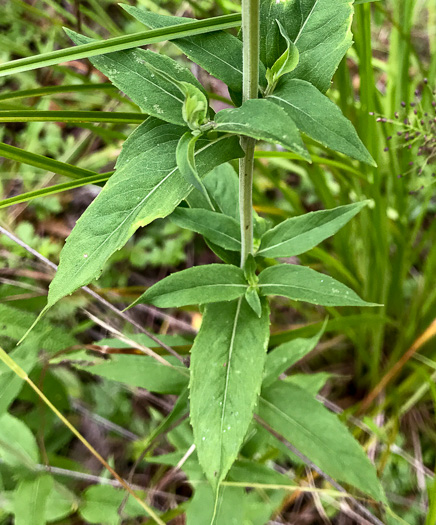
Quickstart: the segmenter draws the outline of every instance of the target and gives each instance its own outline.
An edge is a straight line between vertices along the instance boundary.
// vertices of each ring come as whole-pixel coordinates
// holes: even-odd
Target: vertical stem
[[[243,44],[243,101],[258,97],[259,65],[259,0],[242,0],[242,22]],[[255,139],[241,137],[241,144],[246,156],[239,161],[239,198],[241,229],[241,267],[243,266],[248,255],[253,252],[252,184],[253,180],[254,157]]]

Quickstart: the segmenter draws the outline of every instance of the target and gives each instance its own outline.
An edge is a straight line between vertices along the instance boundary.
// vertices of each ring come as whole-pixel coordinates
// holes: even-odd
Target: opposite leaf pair
[[[249,257],[243,269],[230,265],[215,264],[191,268],[171,275],[157,283],[144,293],[135,303],[142,302],[165,308],[234,300],[244,295],[252,308],[260,318],[261,310],[258,296],[279,295],[295,300],[328,306],[376,306],[362,300],[351,289],[330,277],[303,266],[280,264],[267,267],[256,277],[256,262],[253,257]],[[334,209],[310,213],[286,220],[263,234],[260,240],[260,247],[256,254],[259,261],[264,257],[289,257],[298,255],[312,248],[338,231],[365,206],[364,202],[339,207]],[[240,250],[240,238],[236,220],[223,214],[197,208],[178,208],[174,213],[177,223],[202,234],[212,242],[228,250]]]

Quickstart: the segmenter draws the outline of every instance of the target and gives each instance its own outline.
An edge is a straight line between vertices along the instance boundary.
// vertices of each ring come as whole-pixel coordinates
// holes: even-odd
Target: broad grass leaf
[[[198,208],[185,208],[179,207],[171,214],[170,218],[174,223],[183,228],[189,229],[202,235],[215,244],[232,251],[240,251],[241,247],[240,234],[240,226],[236,219],[221,213],[214,212],[210,210]]]
[[[118,510],[126,495],[125,491],[108,485],[96,485],[87,488],[82,494],[82,500],[79,509],[79,513],[83,520],[87,523],[102,525],[120,525],[125,518],[133,518],[146,515],[144,509],[129,495],[122,517],[118,514]],[[145,494],[140,496],[145,498]]]
[[[226,301],[231,301],[243,295],[248,287],[242,269],[232,265],[210,264],[211,265],[198,266],[174,273],[156,283],[134,302],[152,304],[161,308],[176,307],[198,304],[205,304]]]
[[[301,452],[335,480],[347,483],[355,487],[379,501],[384,501],[383,491],[377,477],[376,470],[360,446],[341,422],[310,394],[293,384],[282,381],[278,381],[262,391],[259,403],[258,414],[269,425],[297,448]]]
[[[332,77],[343,57],[352,43],[351,26],[353,11],[353,0],[293,0],[287,1],[261,0],[260,29],[261,38],[260,43],[260,58],[267,67],[271,67],[286,49],[286,44],[280,33],[276,20],[279,20],[291,40],[297,46],[300,56],[299,64],[289,75],[293,78],[303,79],[311,83],[318,89],[324,93],[329,88]]]
[[[311,249],[324,240],[332,236],[344,226],[367,205],[367,201],[366,201],[338,207],[333,209],[312,212],[285,220],[272,229],[267,231],[262,237],[260,246],[257,255],[274,258],[279,257],[290,257],[298,255]]]
[[[50,474],[42,474],[33,479],[28,479],[20,481],[14,493],[14,503],[15,525],[45,525],[47,522],[47,509],[48,499],[53,487],[54,480]]]
[[[60,299],[92,281],[100,275],[103,265],[114,252],[122,247],[138,228],[170,214],[192,189],[179,172],[176,165],[175,148],[184,129],[149,118],[135,133],[133,138],[132,155],[123,157],[119,167],[98,196],[77,222],[62,251],[58,270],[50,286],[46,310]],[[198,173],[203,176],[216,166],[242,154],[237,137],[222,139],[214,143],[199,140],[196,160]],[[136,148],[142,139],[143,150],[140,154]]]
[[[171,356],[165,356],[165,359],[173,366],[166,366],[152,357],[144,355],[111,355],[110,359],[104,361],[100,359],[96,360],[94,364],[85,365],[73,363],[76,368],[107,379],[119,382],[124,383],[130,386],[144,388],[152,392],[164,394],[179,394],[188,386],[189,376],[185,367],[181,365],[177,359]]]
[[[299,130],[318,142],[331,149],[368,164],[374,166],[375,162],[361,141],[351,122],[344,116],[338,106],[307,81],[287,77],[283,78],[278,87],[267,99],[281,106],[294,121]]]
[[[241,14],[229,14],[191,22],[181,26],[174,25],[165,29],[148,30],[128,35],[123,35],[105,40],[99,40],[93,43],[81,45],[78,49],[74,48],[59,49],[45,53],[32,55],[0,64],[0,77],[58,64],[68,61],[81,59],[143,46],[190,36],[234,28],[241,25]]]
[[[311,338],[298,338],[282,344],[268,353],[265,365],[265,370],[263,384],[263,388],[267,387],[279,377],[283,373],[291,367],[315,348],[324,332],[326,324],[326,322],[319,332]]]
[[[4,413],[0,418],[0,459],[5,463],[13,467],[23,467],[32,468],[39,459],[39,454],[36,441],[32,433],[25,423],[8,413]]]
[[[89,59],[93,65],[99,70],[117,87],[139,106],[143,112],[150,115],[174,124],[184,126],[185,122],[182,115],[184,96],[179,89],[173,83],[154,72],[151,68],[147,67],[147,63],[160,70],[179,81],[193,84],[199,89],[204,91],[201,85],[189,70],[168,57],[148,50],[134,49],[97,56]],[[68,29],[66,34],[77,44],[84,44],[96,41]]]
[[[282,108],[266,99],[255,99],[245,101],[241,107],[221,110],[215,115],[216,130],[224,132],[241,134],[258,140],[262,140],[274,144],[278,144],[296,153],[306,159],[310,161],[310,155],[305,147],[298,130],[292,119]]]
[[[242,298],[234,302],[213,304],[206,306],[201,328],[192,348],[190,393],[191,405],[191,420],[199,461],[210,483],[215,489],[225,476],[236,458],[252,418],[254,406],[258,398],[269,336],[269,308],[264,300],[261,319],[254,313],[243,297]]]
[[[172,42],[180,48],[185,55],[215,77],[221,80],[231,89],[237,92],[242,92],[242,42],[236,37],[223,31],[217,31],[212,33],[173,40]],[[192,18],[161,15],[150,11],[127,5],[121,5],[126,11],[150,29],[162,28],[194,21]],[[260,63],[259,83],[265,86],[265,67]]]
[[[280,264],[268,268],[262,271],[259,276],[259,287],[261,295],[276,295],[283,296],[296,301],[302,301],[325,306],[381,306],[375,303],[370,303],[363,300],[351,289],[331,277],[304,266],[288,264]]]

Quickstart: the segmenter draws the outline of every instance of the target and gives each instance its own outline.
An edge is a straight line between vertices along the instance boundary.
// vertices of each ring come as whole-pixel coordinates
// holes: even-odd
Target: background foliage
[[[367,300],[385,305],[377,309],[319,307],[276,297],[270,346],[281,346],[287,367],[273,370],[287,374],[282,397],[291,401],[297,388],[313,394],[340,417],[373,460],[390,506],[397,515],[381,514],[384,523],[434,524],[436,519],[435,445],[436,361],[434,337],[436,330],[434,163],[435,159],[436,9],[431,0],[386,1],[358,4],[353,24],[354,43],[336,73],[328,94],[353,124],[379,167],[353,162],[308,140],[313,165],[297,160],[295,155],[284,151],[256,151],[255,210],[274,224],[307,211],[331,208],[367,199],[370,204],[334,238],[297,257],[300,262],[340,280]],[[139,492],[170,523],[209,523],[213,497],[192,451],[192,431],[186,419],[186,381],[178,373],[170,378],[150,359],[137,350],[145,346],[161,352],[155,343],[90,296],[80,292],[59,302],[21,346],[13,348],[46,303],[46,288],[53,275],[49,267],[11,239],[1,235],[0,343],[54,404]],[[0,225],[56,264],[63,241],[108,176],[113,169],[123,140],[141,120],[136,104],[120,94],[87,60],[76,61],[0,78],[1,191],[4,200],[28,192],[42,198],[0,202]],[[37,523],[117,523],[124,494],[83,446],[40,401],[34,391],[1,365],[0,386],[0,520],[25,525],[30,514]],[[227,480],[218,517],[219,523],[364,523],[356,508],[346,505],[332,486],[254,422]],[[143,31],[145,27],[111,1],[65,2],[12,0],[1,5],[0,63],[71,46],[62,25],[97,39]],[[160,220],[138,232],[107,264],[98,283],[98,295],[120,308],[140,296],[148,286],[175,270],[217,261],[200,236],[181,228],[183,217]],[[186,356],[199,325],[200,311],[190,307],[166,312],[142,305],[129,312],[131,318]],[[178,3],[143,1],[134,4],[157,13],[204,18],[241,11],[240,6],[227,0]],[[196,67],[192,67],[216,109],[223,108],[228,95],[223,85]],[[126,523],[142,522],[144,510],[130,497],[122,512]],[[152,47],[189,65],[176,47],[167,41]],[[315,419],[316,410],[325,410],[309,396],[301,411]],[[273,387],[264,395],[259,414],[268,422],[268,398]],[[116,378],[107,363],[108,355],[119,364]],[[59,111],[55,122],[47,122],[48,112]],[[79,179],[92,176],[94,184]],[[325,331],[318,343],[327,312]]]

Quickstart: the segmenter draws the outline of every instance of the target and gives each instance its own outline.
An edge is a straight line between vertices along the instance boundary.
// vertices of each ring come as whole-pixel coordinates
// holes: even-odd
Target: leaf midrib
[[[238,301],[232,332],[229,351],[228,356],[228,360],[226,372],[226,376],[224,393],[223,404],[221,413],[220,430],[220,470],[222,473],[223,465],[222,466],[223,453],[222,438],[223,434],[224,420],[226,408],[228,391],[233,352],[236,335],[236,332],[239,318],[242,302],[242,296]]]
[[[316,6],[317,8],[318,2],[320,0],[315,0],[315,2],[310,11],[306,19],[302,25],[295,39],[294,44],[298,44],[297,43],[305,28],[307,24],[315,10]],[[301,7],[301,0],[300,1],[300,9]]]
[[[259,283],[259,288],[272,287],[290,288],[294,289],[307,291],[309,292],[318,294],[318,296],[323,295],[329,297],[339,297],[341,296],[331,295],[326,292],[320,292],[320,291],[309,288],[299,285],[294,285],[279,283],[273,283],[263,284]]]

